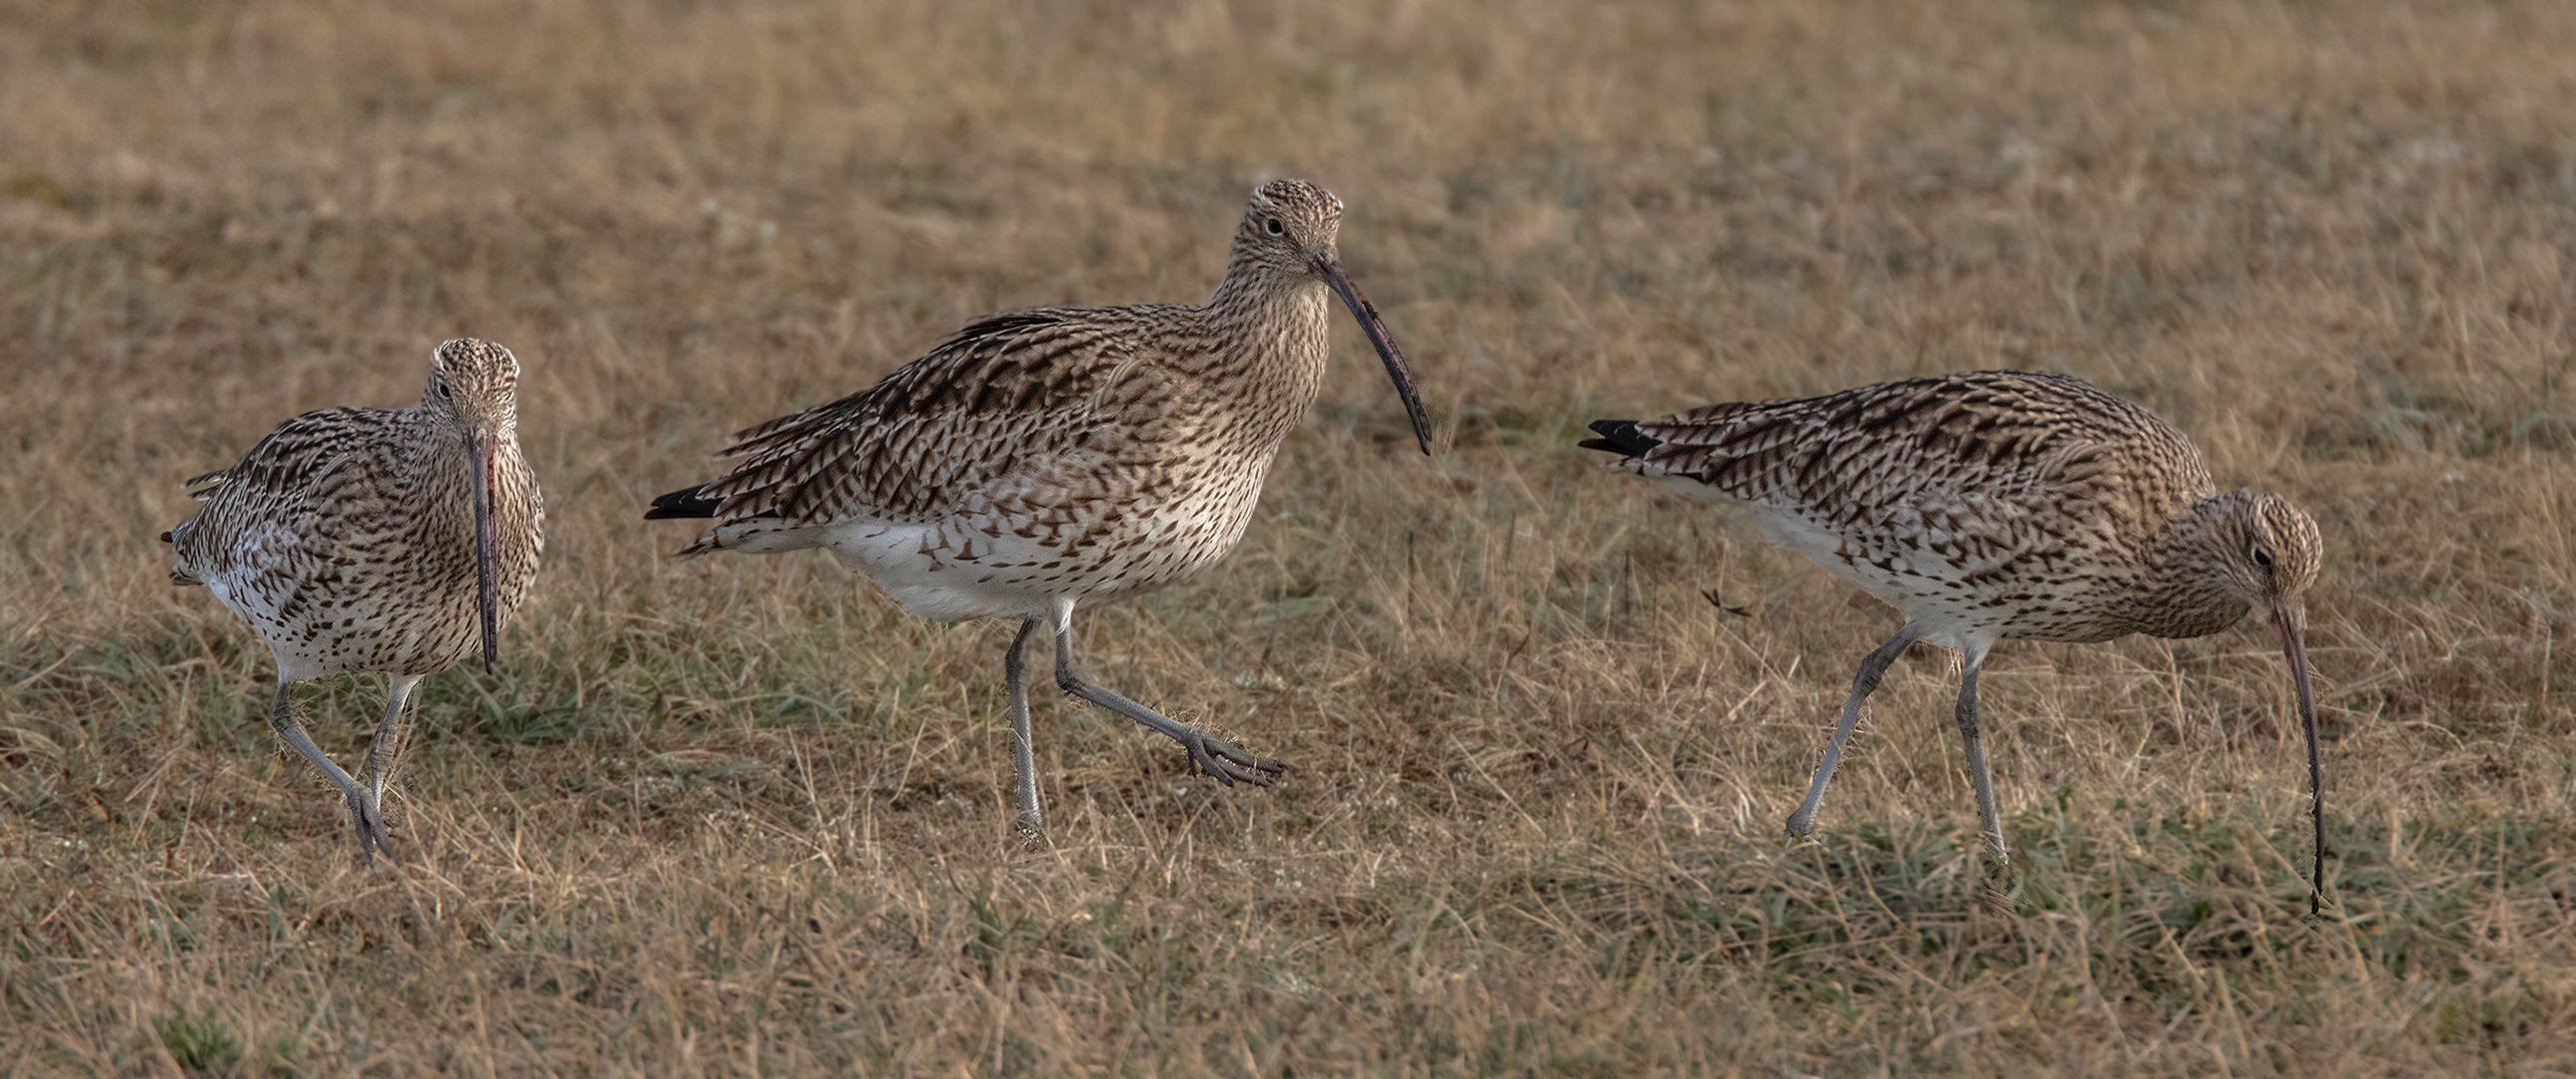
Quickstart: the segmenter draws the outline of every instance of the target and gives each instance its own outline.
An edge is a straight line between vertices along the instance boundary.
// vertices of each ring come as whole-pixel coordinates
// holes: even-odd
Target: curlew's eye
[[[452,390],[448,385],[442,382],[438,387],[438,393],[442,400],[452,400]]]
[[[2258,566],[2267,570],[2272,569],[2274,562],[2272,555],[2265,548],[2257,547],[2252,552],[2253,559]]]
[[[1275,236],[1284,235],[1285,229],[1280,219],[1273,217],[1266,220],[1265,227],[1269,234]]]

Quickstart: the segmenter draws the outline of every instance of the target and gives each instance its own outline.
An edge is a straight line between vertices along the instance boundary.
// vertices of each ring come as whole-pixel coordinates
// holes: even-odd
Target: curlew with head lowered
[[[1206,304],[1032,308],[985,316],[861,392],[739,432],[722,456],[736,462],[725,476],[656,498],[646,518],[707,518],[713,522],[681,555],[726,551],[765,554],[819,547],[870,578],[909,613],[935,619],[1016,618],[1020,627],[1005,657],[1019,827],[1032,835],[1042,829],[1027,692],[1027,649],[1042,632],[1054,639],[1056,681],[1064,692],[1122,715],[1185,746],[1195,769],[1226,783],[1269,784],[1285,767],[1141,705],[1088,679],[1075,661],[1071,629],[1075,606],[1155,589],[1219,563],[1243,535],[1276,450],[1315,402],[1326,367],[1330,304],[1338,296],[1376,350],[1426,454],[1431,432],[1410,369],[1378,312],[1344,274],[1336,245],[1343,203],[1313,183],[1282,179],[1255,189],[1235,232],[1227,271]]]
[[[1687,496],[1747,507],[1771,542],[1802,553],[1906,613],[1906,624],[1862,662],[1835,732],[1787,829],[1792,836],[1810,833],[1828,782],[1865,701],[1895,658],[1917,640],[1957,649],[1964,661],[1955,712],[1986,843],[1998,857],[2006,851],[1981,735],[1975,682],[1990,649],[2001,640],[2097,643],[2136,633],[2181,639],[2217,633],[2256,613],[2270,626],[2290,668],[2307,743],[2314,829],[2311,912],[2321,901],[2325,855],[2320,750],[2304,635],[2304,596],[2319,572],[2323,547],[2314,521],[2279,495],[2255,490],[2218,491],[2200,452],[2175,428],[2133,403],[2070,376],[1985,370],[1865,386],[1819,397],[1712,405],[1654,421],[1597,421],[1584,447],[1618,453],[1612,468],[1655,478]]]
[[[174,551],[173,583],[205,586],[250,624],[272,650],[279,678],[268,719],[279,737],[325,775],[345,795],[362,854],[391,856],[380,802],[392,770],[403,708],[421,680],[480,650],[487,671],[494,661],[499,631],[531,591],[542,546],[543,499],[516,442],[517,362],[507,348],[462,338],[438,346],[420,406],[401,410],[332,408],[291,417],[254,445],[236,465],[186,481],[200,508],[161,537]],[[383,672],[390,678],[386,707],[370,744],[364,776],[353,778],[317,747],[295,716],[290,692],[298,681],[346,672]]]

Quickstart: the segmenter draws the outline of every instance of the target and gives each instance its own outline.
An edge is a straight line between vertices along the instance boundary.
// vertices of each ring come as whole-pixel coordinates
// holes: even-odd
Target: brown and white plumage
[[[2309,745],[2312,783],[2322,784],[2304,642],[2303,594],[2317,575],[2323,550],[2314,521],[2279,496],[2257,490],[2218,491],[2200,454],[2177,430],[2144,409],[2071,376],[1987,370],[1872,385],[1818,397],[1721,404],[1649,422],[1599,421],[1584,446],[1622,454],[1610,467],[1662,480],[1685,495],[1746,506],[1773,543],[1801,552],[1905,612],[1907,625],[1864,662],[1838,729],[1788,830],[1805,835],[1861,705],[1889,663],[1916,639],[1957,649],[1965,656],[1958,713],[1987,842],[2004,850],[1974,706],[1975,677],[1989,649],[2003,639],[2098,643],[2137,632],[2173,639],[2217,633],[2259,610],[2270,620],[2292,669]],[[2322,790],[2316,804],[2318,890],[2322,890]]]
[[[1208,304],[1026,309],[984,317],[860,393],[740,432],[723,455],[738,461],[724,477],[656,499],[647,518],[708,517],[715,523],[680,555],[726,550],[765,554],[820,546],[873,580],[911,613],[942,620],[1009,616],[1024,620],[1008,658],[1022,825],[1040,825],[1024,690],[1025,647],[1042,623],[1053,623],[1060,686],[1183,742],[1200,768],[1220,780],[1265,783],[1281,768],[1083,680],[1070,655],[1072,606],[1155,588],[1222,561],[1244,532],[1275,451],[1314,403],[1325,368],[1331,299],[1337,292],[1373,341],[1427,452],[1429,427],[1403,358],[1376,312],[1341,272],[1335,243],[1342,205],[1324,189],[1286,179],[1256,189],[1236,234],[1227,272]]]
[[[542,543],[543,499],[515,440],[516,359],[504,348],[487,342],[455,339],[438,347],[420,407],[400,410],[332,408],[290,417],[231,466],[187,481],[201,508],[161,536],[176,555],[173,584],[204,584],[259,633],[277,659],[279,683],[269,717],[281,738],[341,788],[349,803],[361,850],[371,857],[387,842],[380,811],[403,707],[417,682],[472,654],[479,641],[488,669],[500,629],[532,587]],[[354,780],[316,747],[293,715],[290,690],[296,682],[343,672],[383,672],[389,676],[388,703],[371,746],[366,777]]]

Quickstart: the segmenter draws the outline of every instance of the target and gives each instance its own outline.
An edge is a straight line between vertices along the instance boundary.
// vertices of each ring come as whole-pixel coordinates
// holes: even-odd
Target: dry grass
[[[2540,0],[2424,10],[2379,3],[1536,4],[526,3],[16,3],[0,9],[0,745],[0,1072],[770,1074],[842,1068],[877,1074],[2561,1074],[2576,1066],[2576,734],[2569,663],[2576,276],[2576,7]],[[1053,847],[1011,853],[998,628],[909,621],[819,557],[669,562],[682,533],[635,520],[646,496],[701,476],[722,432],[861,386],[974,313],[1012,305],[1201,297],[1247,187],[1281,173],[1316,178],[1351,204],[1344,254],[1413,354],[1454,443],[1425,462],[1354,332],[1235,559],[1195,584],[1085,617],[1103,680],[1299,766],[1272,791],[1219,791],[1120,719],[1051,701],[1038,714]],[[1570,442],[1581,420],[2000,364],[2072,371],[2134,396],[2191,431],[2225,481],[2283,490],[2318,515],[2331,550],[2312,608],[2329,758],[2335,910],[2304,922],[2303,780],[2284,670],[2262,635],[2003,649],[1985,681],[1996,766],[2024,883],[2013,915],[1980,909],[1943,654],[1922,650],[1894,674],[1810,845],[1776,840],[1855,663],[1897,620],[1730,517],[1598,474]],[[260,725],[268,657],[204,591],[169,589],[155,534],[186,511],[176,480],[225,462],[291,411],[414,400],[432,343],[465,332],[511,344],[528,367],[523,435],[553,506],[546,575],[496,677],[453,671],[426,685],[392,818],[412,866],[360,869],[329,791]],[[325,745],[355,754],[382,683],[344,678],[305,693]]]

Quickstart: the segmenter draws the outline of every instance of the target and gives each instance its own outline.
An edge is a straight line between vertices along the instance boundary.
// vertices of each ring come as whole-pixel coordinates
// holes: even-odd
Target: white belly
[[[911,615],[947,621],[986,617],[1034,617],[1046,614],[1051,595],[1043,574],[1026,569],[1058,560],[1056,551],[1006,533],[999,539],[951,524],[946,526],[849,520],[819,529],[820,544],[845,566],[865,574]]]
[[[1059,599],[1099,600],[1156,588],[1222,560],[1240,538],[1255,507],[1267,459],[1124,496],[1052,503],[1024,498],[974,498],[966,511],[932,523],[851,518],[810,525],[782,526],[772,518],[718,525],[696,548],[768,554],[820,546],[849,568],[865,574],[912,615],[942,620],[1049,615]]]
[[[1962,604],[1965,598],[1943,587],[1942,581],[1956,571],[1949,567],[1915,561],[1935,557],[1894,544],[1883,550],[1870,549],[1791,510],[1734,499],[1688,477],[1658,476],[1674,491],[1699,500],[1741,506],[1753,515],[1767,543],[1806,555],[1820,566],[1903,612],[1927,643],[1982,654],[1996,639],[1991,627],[1980,624]]]

